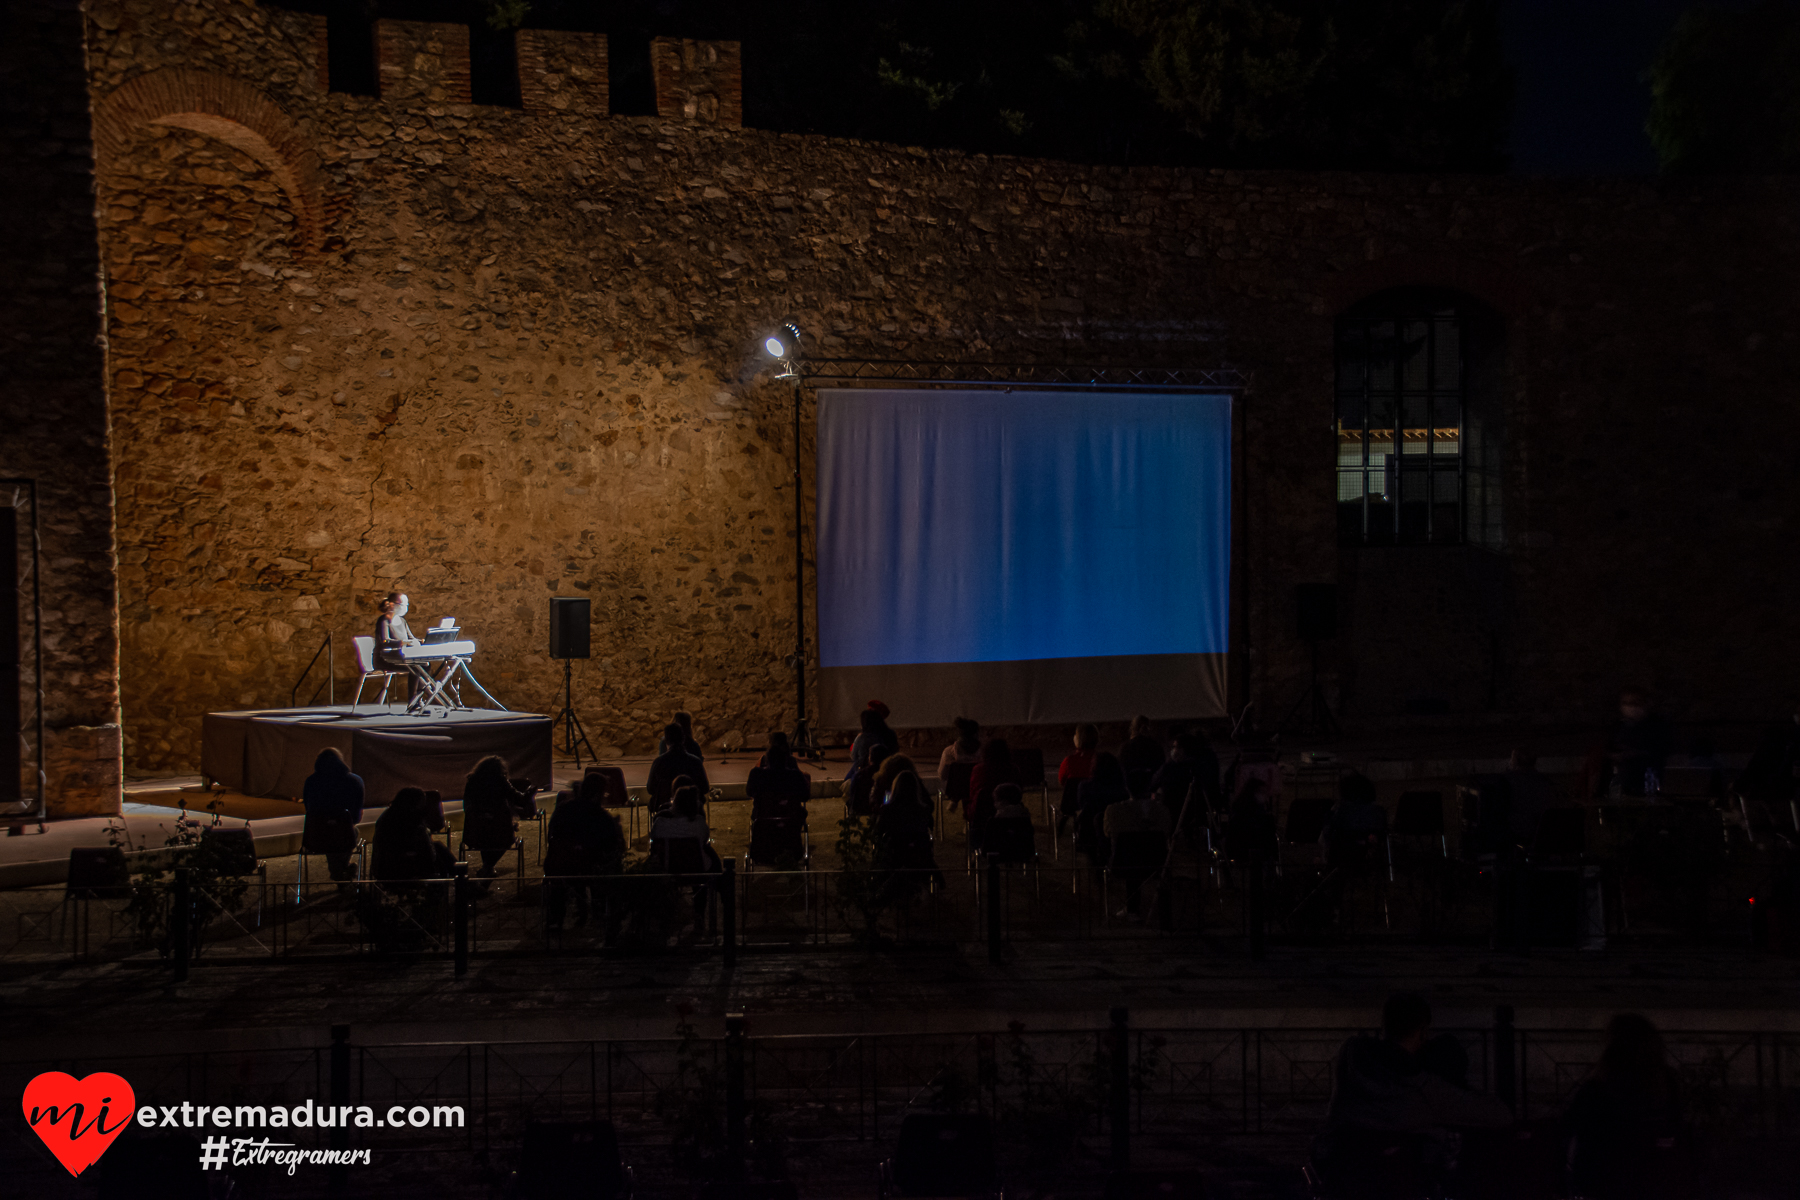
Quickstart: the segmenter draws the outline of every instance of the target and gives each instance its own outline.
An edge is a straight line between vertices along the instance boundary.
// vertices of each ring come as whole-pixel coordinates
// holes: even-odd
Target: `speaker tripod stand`
[[[1311,648],[1310,686],[1296,701],[1277,727],[1278,731],[1287,731],[1303,708],[1308,709],[1303,723],[1294,731],[1303,736],[1335,737],[1339,732],[1339,726],[1319,682],[1319,639],[1313,638],[1309,640]]]
[[[564,658],[565,676],[565,706],[553,722],[565,724],[565,755],[573,755],[577,769],[581,767],[581,748],[585,747],[591,760],[597,761],[597,756],[593,750],[578,716],[572,706],[572,659]]]

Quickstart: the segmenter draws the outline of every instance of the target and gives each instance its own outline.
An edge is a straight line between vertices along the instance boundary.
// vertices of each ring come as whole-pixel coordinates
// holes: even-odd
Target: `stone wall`
[[[376,60],[381,97],[395,103],[418,102],[468,104],[471,98],[470,33],[467,25],[381,20],[375,24]]]
[[[1074,166],[777,134],[697,121],[471,107],[428,99],[401,79],[379,100],[317,93],[315,64],[278,15],[237,0],[199,0],[172,19],[120,0],[94,34],[97,103],[147,72],[178,67],[250,83],[279,107],[316,157],[324,225],[308,239],[305,196],[259,156],[188,125],[146,125],[103,159],[104,242],[112,285],[126,715],[134,770],[192,767],[203,711],[287,702],[298,671],[330,630],[348,678],[346,638],[372,628],[376,597],[398,586],[426,621],[454,614],[481,643],[481,677],[512,707],[558,710],[561,669],[545,653],[548,596],[592,595],[596,659],[578,667],[576,705],[598,745],[644,751],[670,708],[693,708],[709,740],[787,723],[793,597],[789,399],[756,357],[760,332],[793,315],[817,355],[1239,367],[1251,374],[1238,467],[1246,512],[1236,562],[1241,695],[1278,716],[1303,684],[1307,653],[1293,633],[1292,585],[1343,577],[1354,620],[1325,665],[1359,723],[1395,718],[1416,677],[1453,676],[1458,709],[1561,716],[1596,711],[1622,678],[1658,686],[1679,714],[1730,716],[1768,712],[1788,686],[1794,570],[1769,552],[1792,538],[1797,485],[1756,452],[1794,434],[1796,186],[1790,182],[1667,183],[1218,172]],[[1333,506],[1332,317],[1355,300],[1401,283],[1462,288],[1502,314],[1505,524],[1489,550],[1338,551]],[[206,30],[255,28],[225,45]]]
[[[528,112],[557,112],[605,117],[610,114],[608,46],[605,34],[528,29],[515,32],[522,104]]]
[[[653,39],[650,49],[657,115],[666,120],[718,125],[729,128],[742,127],[741,49],[739,43],[662,37]]]
[[[7,310],[0,352],[0,477],[37,480],[42,549],[37,565],[41,573],[46,735],[44,758],[47,810],[56,815],[118,811],[121,779],[114,529],[99,260],[93,193],[94,169],[80,12],[75,4],[10,1],[4,5],[6,36],[0,43],[0,276],[7,281]],[[35,744],[34,609],[28,589],[21,597],[22,656],[27,674],[22,706],[27,737]],[[27,749],[22,790],[35,810],[37,747]],[[29,510],[21,513],[22,578],[29,581]],[[26,490],[0,483],[0,504],[24,503]]]

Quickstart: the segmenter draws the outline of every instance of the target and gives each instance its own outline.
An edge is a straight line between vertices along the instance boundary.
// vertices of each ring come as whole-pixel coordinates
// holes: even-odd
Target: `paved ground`
[[[129,964],[47,968],[0,982],[0,1001],[17,1027],[33,1029],[33,1049],[143,1045],[147,1039],[169,1049],[292,1038],[310,1046],[330,1023],[349,1023],[371,1037],[471,1040],[666,1036],[682,1003],[713,1023],[729,1012],[749,1011],[763,1033],[999,1029],[1015,1018],[1037,1027],[1098,1026],[1111,1006],[1125,1003],[1146,1023],[1188,1027],[1338,1026],[1371,1022],[1389,991],[1416,988],[1432,997],[1446,1024],[1486,1025],[1498,1003],[1515,1005],[1520,1024],[1552,1028],[1597,1028],[1617,1009],[1643,1010],[1673,1028],[1800,1030],[1800,962],[1724,952],[1539,953],[1530,957],[1428,947],[1271,948],[1266,961],[1250,963],[1237,939],[1174,939],[1138,932],[1115,941],[1017,944],[1002,967],[988,964],[983,946],[889,950],[750,951],[729,971],[715,952],[698,948],[649,957],[478,958],[460,982],[445,961],[197,965],[188,983],[173,985],[164,967]]]

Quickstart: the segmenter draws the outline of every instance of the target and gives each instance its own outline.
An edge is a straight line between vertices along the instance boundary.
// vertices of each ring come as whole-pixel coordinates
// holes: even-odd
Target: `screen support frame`
[[[910,386],[922,389],[1081,390],[1229,393],[1232,398],[1232,518],[1231,577],[1229,589],[1227,707],[1240,713],[1232,722],[1234,739],[1240,726],[1248,728],[1251,690],[1250,669],[1254,656],[1249,608],[1252,530],[1247,503],[1249,461],[1246,398],[1253,389],[1254,372],[1227,365],[1215,367],[979,362],[858,358],[807,358],[794,360],[794,483],[796,494],[796,699],[803,737],[816,741],[805,721],[808,665],[817,670],[816,644],[809,649],[806,635],[805,540],[801,404],[803,388],[815,394],[821,385],[852,389],[861,384],[883,387]]]

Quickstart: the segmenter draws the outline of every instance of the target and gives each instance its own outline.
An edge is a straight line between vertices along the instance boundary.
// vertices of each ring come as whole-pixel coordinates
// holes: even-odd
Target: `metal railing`
[[[1135,889],[1116,871],[980,861],[943,870],[771,870],[726,859],[721,871],[703,875],[664,875],[639,870],[577,879],[508,873],[492,879],[334,882],[272,879],[267,873],[216,881],[176,868],[173,879],[140,877],[110,889],[74,893],[60,885],[0,891],[0,966],[19,968],[74,961],[166,961],[179,971],[195,963],[365,956],[495,956],[668,952],[714,955],[801,949],[982,945],[997,964],[1026,944],[1089,941],[1193,944],[1196,939],[1245,939],[1254,955],[1265,942],[1258,923],[1266,913],[1271,936],[1306,944],[1488,943],[1494,910],[1492,886],[1449,897],[1431,881],[1390,880],[1380,871],[1321,898],[1318,872],[1200,862]],[[1751,948],[1746,923],[1718,926],[1706,949]],[[192,880],[188,900],[175,897],[184,877]],[[1327,926],[1312,911],[1329,901]],[[185,937],[186,955],[177,954],[176,934]]]
[[[299,707],[298,692],[318,662],[321,655],[325,655],[326,663],[325,678],[315,689],[305,704],[309,706],[316,702],[321,691],[327,693],[327,704],[335,704],[335,679],[334,638],[332,633],[328,631],[322,643],[294,683],[290,693],[290,707]]]

